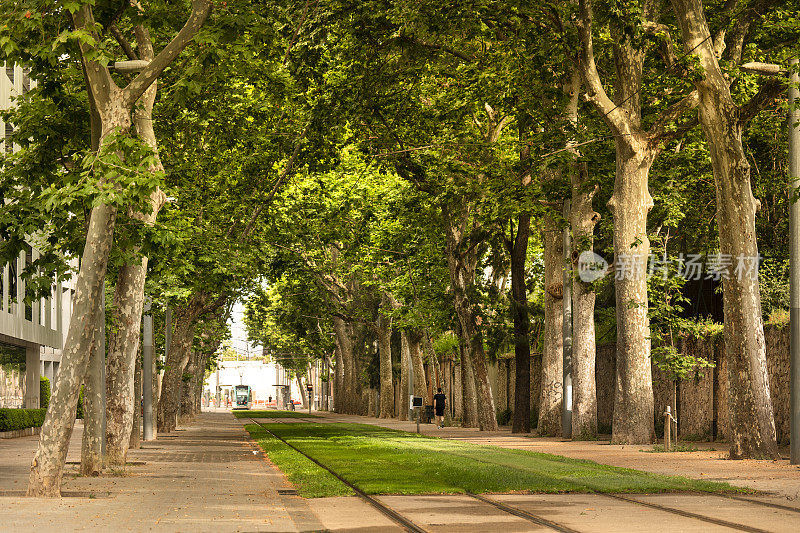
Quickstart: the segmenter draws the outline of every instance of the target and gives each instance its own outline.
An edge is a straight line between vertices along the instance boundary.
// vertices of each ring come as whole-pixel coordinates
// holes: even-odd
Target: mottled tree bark
[[[109,465],[125,465],[130,436],[129,431],[132,426],[134,397],[133,385],[135,357],[138,352],[140,337],[140,330],[145,272],[146,259],[142,259],[140,264],[135,266],[127,265],[120,268],[114,296],[113,316],[114,322],[110,337],[108,358],[106,362],[106,401],[107,423],[106,427],[107,459]]]
[[[752,192],[749,163],[743,149],[741,111],[732,98],[728,81],[719,64],[714,42],[711,38],[701,0],[673,0],[672,4],[683,36],[686,50],[698,56],[701,68],[694,82],[699,94],[700,121],[709,146],[716,188],[717,216],[721,254],[731,258],[733,265],[727,279],[723,280],[724,328],[725,352],[728,358],[729,380],[729,408],[731,420],[731,458],[779,458],[770,392],[757,268],[758,250],[755,225],[755,215],[759,205]],[[738,262],[745,262],[743,270],[735,271]]]
[[[80,471],[82,475],[91,476],[98,476],[104,468],[102,422],[104,405],[102,400],[104,384],[103,379],[103,368],[105,357],[105,327],[104,300],[102,292],[101,296],[96,303],[95,317],[95,331],[84,383],[83,417],[84,428],[82,436]]]
[[[106,408],[107,414],[106,437],[106,462],[110,465],[125,465],[134,413],[133,381],[134,363],[139,350],[141,323],[148,258],[142,256],[136,263],[123,265],[120,269],[115,290],[113,312],[114,327],[111,332],[106,370]],[[164,171],[158,152],[157,142],[153,126],[152,111],[157,91],[157,82],[153,82],[138,102],[134,112],[133,124],[137,134],[154,152],[155,162],[149,169],[151,173],[158,174]],[[150,213],[132,213],[133,217],[150,227],[154,224],[158,214],[165,201],[165,194],[157,188],[150,196]],[[135,31],[140,59],[152,61],[154,53],[148,30],[137,24]]]
[[[336,363],[338,371],[338,363],[342,364],[340,387],[337,391],[337,412],[349,414],[357,414],[360,406],[360,390],[358,390],[358,371],[356,367],[356,358],[354,342],[354,334],[352,325],[340,316],[333,316],[333,323],[337,346],[339,350],[340,360]]]
[[[479,427],[477,404],[477,395],[475,387],[475,382],[470,352],[466,349],[461,341],[459,345],[461,359],[460,370],[462,393],[462,427]]]
[[[158,404],[158,432],[167,433],[175,429],[176,421],[176,416],[180,408],[178,398],[182,384],[184,370],[189,361],[196,325],[196,316],[202,308],[203,297],[195,296],[186,304],[177,308],[173,315],[173,332],[169,352],[167,353],[161,393]]]
[[[334,365],[333,369],[334,373],[333,390],[332,398],[335,412],[339,413],[343,413],[342,402],[341,398],[344,379],[344,366],[342,354],[342,347],[337,333],[336,340],[336,347],[334,353]]]
[[[446,236],[448,266],[456,313],[459,319],[461,335],[468,353],[475,384],[475,391],[477,396],[478,424],[481,430],[495,431],[498,429],[493,396],[488,379],[482,333],[473,304],[468,295],[474,283],[477,256],[473,246],[470,250],[462,250],[467,239],[466,230],[469,217],[468,209],[463,208],[458,220],[449,208],[443,208]]]
[[[79,390],[85,374],[94,337],[97,301],[102,297],[103,279],[113,238],[113,229],[116,212],[112,206],[100,205],[92,210],[73,303],[73,316],[64,346],[58,378],[55,383],[51,400],[40,435],[39,444],[32,463],[28,491],[29,496],[59,497],[61,480],[70,437],[74,426]]]
[[[195,384],[199,366],[200,355],[198,350],[190,348],[190,355],[181,379],[180,412],[180,416],[191,419],[195,413]]]
[[[409,419],[410,402],[409,395],[409,385],[411,365],[411,358],[410,349],[408,341],[408,336],[406,331],[401,331],[401,376],[399,385],[400,393],[400,403],[398,411],[398,420],[405,421]]]
[[[408,344],[411,361],[413,367],[414,381],[413,385],[414,395],[423,398],[427,398],[428,389],[422,353],[422,337],[418,331],[410,330],[408,333]]]
[[[390,418],[393,416],[394,404],[394,391],[392,361],[391,347],[392,321],[390,317],[385,316],[381,311],[385,310],[388,312],[390,305],[388,299],[384,294],[375,327],[378,340],[379,359],[380,399],[380,411],[378,414],[379,418]]]
[[[593,439],[597,436],[597,415],[595,369],[596,350],[594,317],[595,297],[591,284],[583,282],[579,276],[573,276],[572,295],[573,336],[572,353],[572,376],[573,392],[572,415],[572,440]],[[577,263],[582,253],[593,251],[593,230],[601,216],[592,209],[592,199],[596,190],[593,186],[587,190],[588,176],[585,163],[578,163],[576,171],[572,175],[571,223],[573,239],[573,270],[577,270]]]
[[[541,370],[539,408],[537,430],[540,435],[561,435],[562,378],[563,358],[563,242],[561,230],[550,214],[544,214],[544,219],[542,240],[544,245],[544,285],[545,289],[544,316],[544,334]],[[553,174],[547,171],[544,179],[553,179]]]
[[[616,387],[612,433],[612,441],[621,444],[640,444],[652,442],[654,436],[654,411],[650,351],[650,337],[646,272],[650,247],[647,235],[647,215],[653,204],[647,185],[647,177],[654,154],[641,147],[635,149],[637,139],[629,138],[630,142],[617,142],[617,178],[614,192],[608,204],[614,218],[614,243],[616,271],[616,316],[617,322]]]
[[[679,119],[697,106],[698,99],[696,90],[660,112],[647,131],[642,126],[641,90],[643,68],[648,48],[647,40],[630,38],[625,29],[611,24],[615,73],[613,101],[606,92],[595,63],[592,33],[592,0],[580,0],[581,73],[587,90],[586,96],[600,115],[614,137],[616,156],[616,170],[614,191],[608,205],[613,217],[615,263],[617,332],[616,385],[612,434],[612,442],[623,444],[649,444],[654,437],[653,403],[646,271],[650,245],[647,236],[647,215],[654,204],[648,188],[649,171],[656,157],[668,141],[677,137],[686,126],[676,124]],[[641,29],[653,26],[661,4],[652,0],[640,0],[642,18],[647,22]]]

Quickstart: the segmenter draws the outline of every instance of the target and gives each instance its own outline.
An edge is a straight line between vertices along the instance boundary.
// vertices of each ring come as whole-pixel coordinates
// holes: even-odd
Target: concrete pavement
[[[323,528],[302,497],[277,494],[278,490],[290,487],[283,474],[271,465],[254,445],[240,423],[228,413],[203,413],[190,425],[130,452],[129,462],[135,463],[121,471],[111,471],[99,478],[77,477],[77,465],[68,464],[63,487],[64,499],[27,498],[23,497],[30,463],[37,444],[37,437],[0,441],[0,530],[5,531],[258,531],[315,531]],[[71,442],[67,462],[79,462],[81,426],[77,426]]]

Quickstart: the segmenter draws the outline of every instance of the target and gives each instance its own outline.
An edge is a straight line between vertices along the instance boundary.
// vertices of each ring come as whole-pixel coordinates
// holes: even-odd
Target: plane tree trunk
[[[612,433],[612,441],[621,444],[642,444],[651,442],[654,437],[654,411],[650,351],[650,337],[646,272],[649,253],[649,240],[647,236],[647,215],[653,204],[647,185],[648,174],[654,155],[638,144],[634,138],[617,141],[617,174],[614,194],[609,201],[609,207],[614,217],[614,244],[616,271],[616,316],[617,324],[616,385]]]
[[[615,71],[613,101],[607,94],[596,66],[592,33],[592,0],[580,0],[578,25],[581,42],[581,71],[587,99],[601,116],[614,138],[616,155],[616,166],[614,191],[608,205],[613,217],[613,227],[617,331],[616,380],[612,434],[612,442],[623,444],[649,444],[654,437],[653,400],[646,272],[650,241],[647,236],[647,218],[653,203],[648,186],[649,171],[655,159],[666,144],[695,125],[693,119],[680,125],[679,120],[698,106],[697,90],[692,92],[659,112],[647,131],[642,126],[641,88],[643,68],[649,44],[647,39],[632,39],[623,28],[610,23]],[[640,4],[643,31],[664,31],[664,27],[653,22],[659,17],[660,3],[643,0]]]
[[[105,357],[105,328],[104,299],[102,293],[97,302],[94,315],[95,323],[95,332],[88,364],[84,381],[83,417],[84,427],[81,445],[81,458],[80,471],[83,476],[98,476],[104,468],[102,423],[103,417],[103,389],[105,385],[103,381],[103,368]]]
[[[390,305],[387,297],[384,294],[375,327],[378,339],[379,359],[380,397],[380,407],[379,418],[392,418],[394,407],[394,388],[391,349],[392,319],[384,315],[380,310],[385,309],[388,311]]]
[[[685,48],[698,56],[701,68],[694,82],[699,94],[700,121],[709,146],[716,189],[717,215],[721,257],[729,258],[733,266],[723,278],[724,339],[729,371],[729,409],[731,420],[731,458],[779,458],[770,392],[757,268],[758,252],[754,219],[760,203],[754,198],[750,181],[750,166],[742,146],[743,112],[732,99],[728,81],[720,68],[701,0],[673,0],[672,5],[682,32]]]
[[[595,439],[597,434],[597,411],[595,370],[596,346],[594,317],[595,301],[595,294],[591,284],[574,275],[572,289],[573,340],[572,349],[572,376],[573,392],[572,415],[572,435],[574,440]],[[593,252],[593,230],[601,216],[592,209],[592,199],[596,191],[595,187],[587,188],[588,177],[585,163],[579,163],[572,177],[571,224],[573,240],[573,270],[577,271],[577,263],[582,253]]]
[[[128,446],[129,449],[139,449],[141,442],[142,419],[141,412],[141,401],[143,389],[142,376],[142,360],[139,353],[137,354],[134,375],[134,395],[132,424],[130,432],[130,436]]]
[[[135,398],[133,394],[134,365],[139,349],[141,323],[148,258],[144,256],[134,263],[123,265],[119,272],[114,294],[113,321],[106,364],[106,410],[107,414],[106,437],[106,462],[110,465],[125,465],[135,407]],[[141,97],[134,111],[133,122],[137,136],[154,151],[155,161],[148,171],[154,174],[162,173],[164,169],[158,154],[158,146],[153,126],[152,111],[157,91],[157,82],[154,81]],[[161,208],[165,202],[165,194],[158,188],[150,195],[150,213],[132,213],[132,217],[149,226],[153,225]],[[139,56],[141,60],[152,61],[155,56],[148,30],[137,24],[135,30]]]
[[[410,402],[409,397],[409,389],[410,371],[412,367],[410,349],[407,332],[402,329],[400,333],[401,343],[401,376],[399,385],[400,391],[400,403],[398,411],[398,420],[405,421],[409,419]]]
[[[474,375],[469,351],[465,347],[462,340],[460,338],[459,349],[461,359],[460,370],[462,393],[462,427],[475,428],[479,427],[477,407],[477,398]]]
[[[496,431],[498,428],[492,391],[489,383],[481,328],[478,323],[474,305],[469,296],[474,284],[477,256],[473,246],[468,250],[463,250],[467,239],[466,230],[469,219],[469,210],[464,206],[458,220],[450,208],[443,207],[446,234],[448,266],[456,313],[459,319],[461,336],[470,362],[474,380],[477,400],[478,423],[480,430]]]
[[[59,497],[64,463],[73,427],[81,378],[85,373],[91,347],[94,316],[92,309],[101,294],[113,237],[116,209],[110,205],[100,204],[92,209],[76,285],[73,315],[62,352],[62,361],[51,404],[43,424],[37,450],[32,463],[27,493],[31,496]],[[206,20],[212,6],[211,0],[193,0],[191,13],[182,29],[153,60],[122,90],[117,86],[107,67],[92,59],[97,52],[87,39],[79,44],[92,104],[99,114],[101,123],[100,151],[110,142],[112,133],[125,135],[130,131],[132,110],[135,104],[158,76],[180,53],[191,40]],[[88,31],[97,43],[103,41],[96,33],[92,5],[84,4],[72,14],[75,29]]]
[[[562,329],[563,319],[563,240],[561,230],[551,215],[545,213],[543,217],[544,273],[545,300],[544,305],[544,334],[541,370],[539,406],[537,430],[540,435],[554,436],[561,433],[562,376],[563,360],[563,333]],[[545,170],[545,179],[554,179],[551,171]]]
[[[174,309],[172,322],[173,332],[169,349],[166,358],[161,390],[157,413],[159,433],[168,433],[175,429],[176,417],[180,410],[179,397],[183,381],[183,375],[190,358],[192,345],[196,327],[196,320],[202,310],[206,297],[201,294],[195,294],[188,302]]]
[[[337,362],[337,377],[338,387],[336,391],[337,397],[336,403],[337,407],[337,412],[349,414],[357,414],[360,401],[360,394],[357,390],[356,382],[358,378],[356,367],[353,325],[340,316],[333,316],[333,322],[339,358]],[[338,370],[341,362],[341,374]]]
[[[531,405],[530,398],[530,349],[529,330],[530,326],[525,275],[525,267],[530,229],[530,214],[520,214],[516,229],[516,235],[512,235],[509,242],[511,259],[511,285],[512,313],[514,325],[515,375],[514,404],[514,413],[512,427],[512,433],[527,433],[531,431],[530,416]]]

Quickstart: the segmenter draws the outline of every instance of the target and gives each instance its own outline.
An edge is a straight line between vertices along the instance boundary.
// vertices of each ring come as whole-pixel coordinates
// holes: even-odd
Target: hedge
[[[84,388],[82,384],[79,393],[79,397],[77,407],[76,415],[76,419],[83,419],[84,415],[83,409],[84,399]]]
[[[47,409],[49,406],[51,396],[51,392],[50,381],[47,377],[42,376],[40,379],[40,408]]]
[[[26,409],[0,408],[0,432],[10,431],[34,427],[41,427],[45,419],[46,409]]]

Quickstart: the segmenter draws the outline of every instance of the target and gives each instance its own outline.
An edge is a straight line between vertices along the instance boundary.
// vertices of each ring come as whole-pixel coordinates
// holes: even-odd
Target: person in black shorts
[[[433,397],[434,408],[436,421],[436,425],[440,428],[444,427],[443,423],[444,421],[444,414],[446,399],[445,395],[442,393],[442,389],[438,387],[437,392]]]

